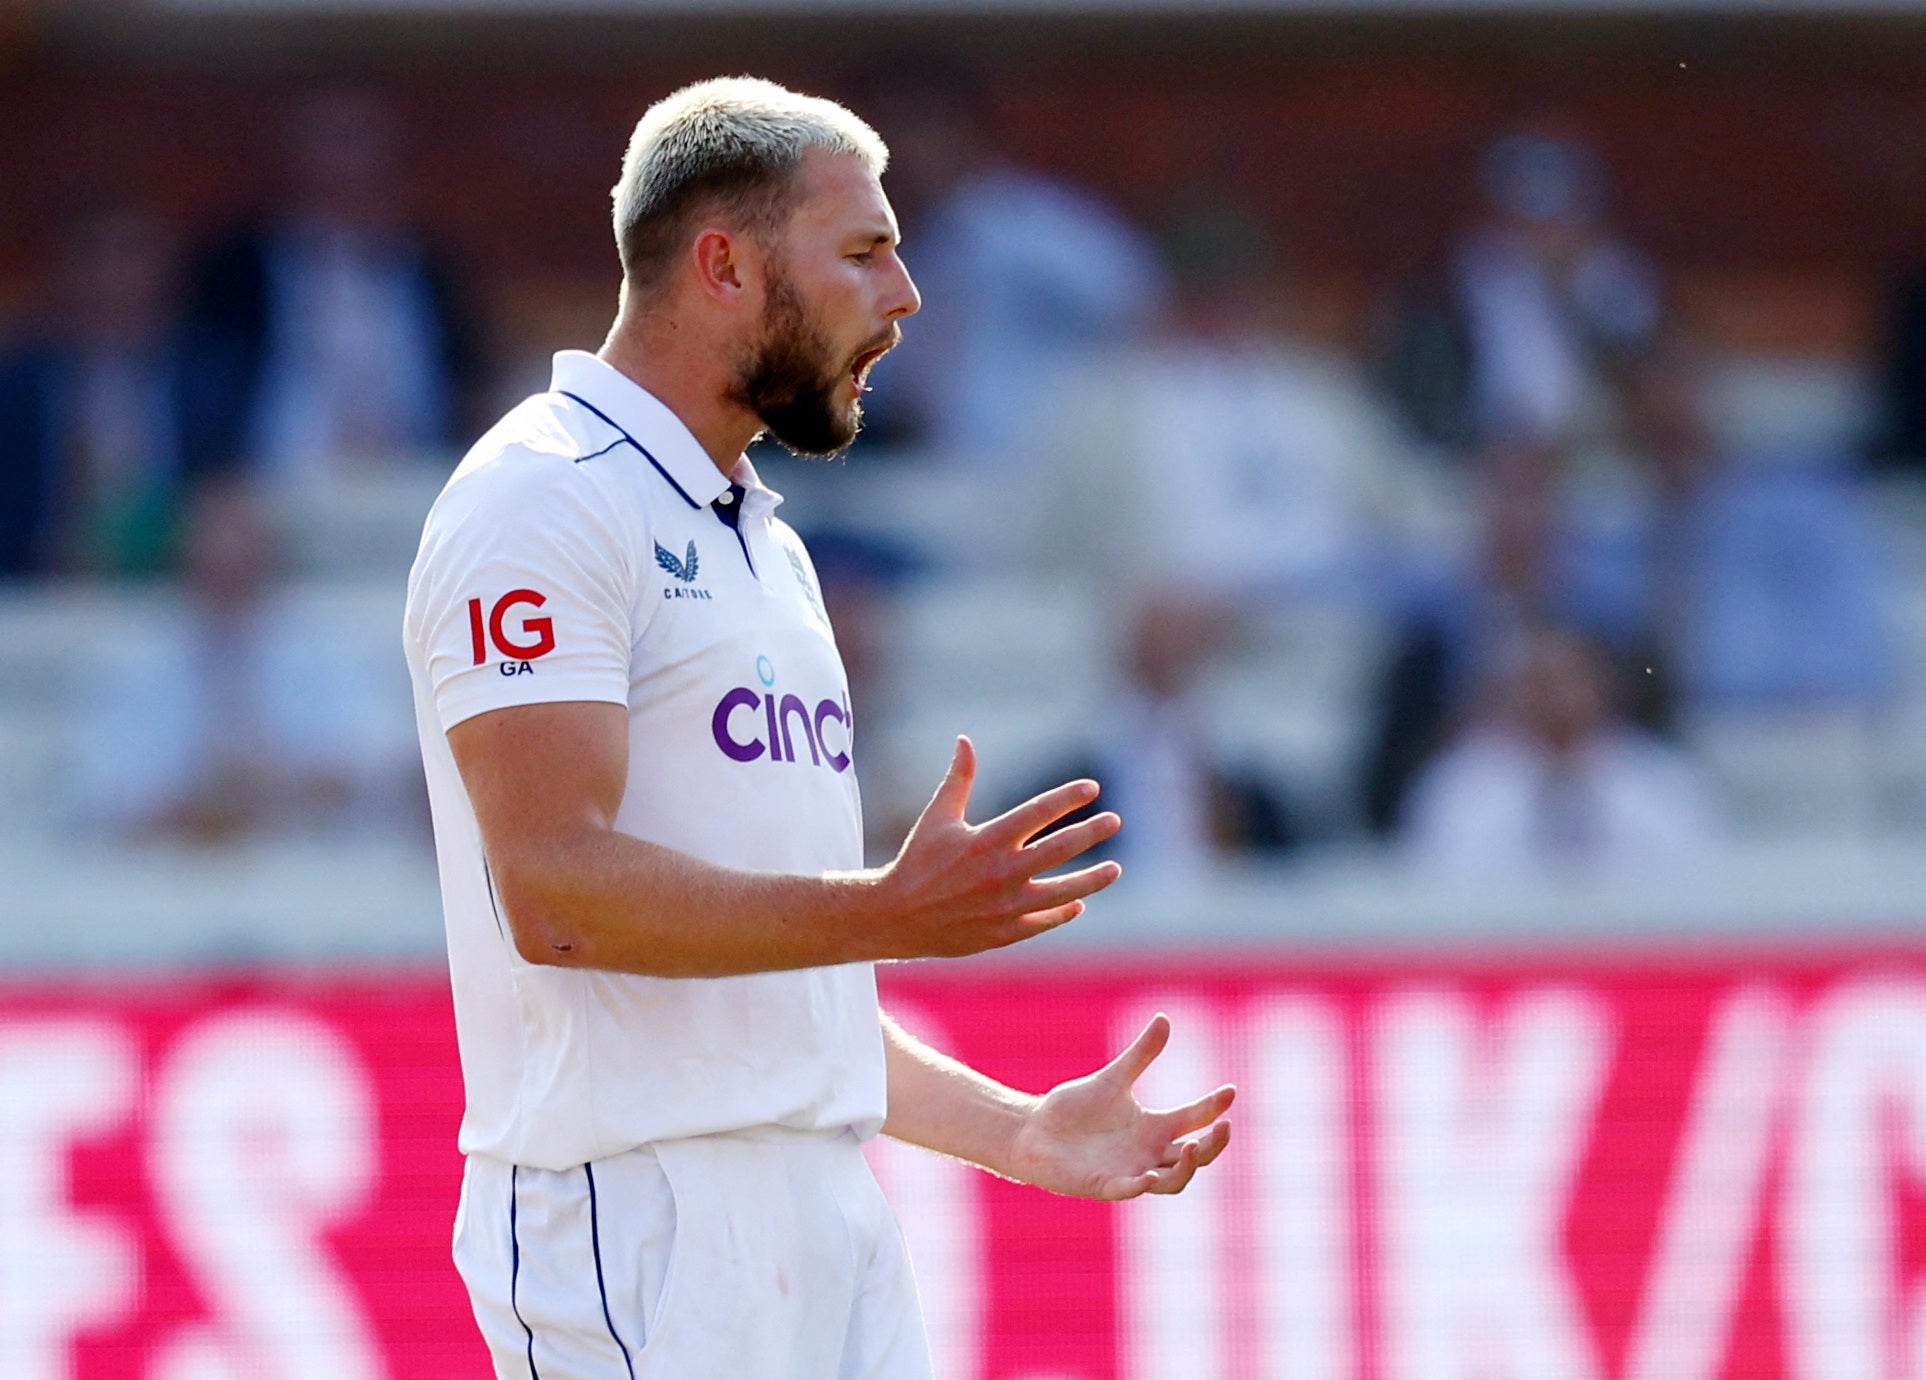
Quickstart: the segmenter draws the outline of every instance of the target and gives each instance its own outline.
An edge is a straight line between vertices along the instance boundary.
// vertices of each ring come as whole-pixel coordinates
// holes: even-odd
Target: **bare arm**
[[[1181,1192],[1199,1168],[1212,1162],[1228,1144],[1231,1124],[1223,1119],[1236,1093],[1228,1084],[1176,1110],[1152,1111],[1139,1105],[1130,1088],[1168,1043],[1169,1019],[1158,1014],[1132,1044],[1101,1070],[1037,1096],[1014,1091],[917,1041],[885,1014],[883,1021],[887,1063],[889,1110],[883,1133],[978,1165],[1001,1176],[1066,1195],[1110,1199]]]
[[[1037,840],[1039,830],[1095,799],[1095,782],[1069,782],[979,826],[964,819],[975,771],[974,749],[960,738],[949,771],[893,862],[879,869],[812,875],[754,873],[731,869],[619,833],[614,828],[627,777],[628,716],[618,704],[572,702],[521,706],[484,713],[454,726],[447,735],[478,822],[496,893],[519,952],[529,962],[681,977],[716,976],[867,960],[961,955],[1019,942],[1075,918],[1087,896],[1114,881],[1120,869],[1105,862],[1058,877],[1040,878],[1116,832],[1118,818],[1107,813]]]

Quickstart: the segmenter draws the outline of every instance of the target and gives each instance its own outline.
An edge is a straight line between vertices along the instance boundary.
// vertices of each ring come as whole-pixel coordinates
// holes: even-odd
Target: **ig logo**
[[[474,665],[479,666],[487,661],[489,641],[505,659],[500,666],[501,675],[508,676],[533,673],[531,662],[554,651],[556,644],[552,618],[545,616],[523,616],[512,631],[508,626],[509,616],[519,608],[540,608],[547,603],[546,595],[532,589],[518,589],[509,592],[496,601],[484,618],[484,600],[472,597],[467,603]]]

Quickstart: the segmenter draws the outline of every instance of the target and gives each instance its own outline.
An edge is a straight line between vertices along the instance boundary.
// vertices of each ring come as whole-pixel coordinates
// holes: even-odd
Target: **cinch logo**
[[[765,655],[757,658],[757,675],[763,688],[735,687],[722,696],[712,714],[712,733],[717,746],[732,760],[748,764],[767,755],[772,762],[798,762],[798,740],[806,749],[812,765],[828,767],[839,774],[851,766],[849,749],[851,717],[846,704],[824,697],[812,708],[795,694],[776,694],[774,666]],[[832,723],[836,724],[841,746],[833,745],[827,731]],[[748,737],[737,737],[737,723],[748,731]]]
[[[484,600],[472,597],[467,603],[474,665],[483,665],[487,659],[489,641],[507,659],[502,668],[504,675],[521,674],[532,670],[528,663],[553,651],[557,645],[551,617],[522,617],[512,632],[507,625],[508,616],[519,607],[541,608],[547,601],[545,594],[529,589],[516,589],[502,596],[484,616]]]

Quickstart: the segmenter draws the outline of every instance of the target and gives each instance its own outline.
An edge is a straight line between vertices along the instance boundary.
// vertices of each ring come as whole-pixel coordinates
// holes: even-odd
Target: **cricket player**
[[[976,760],[967,738],[892,863],[863,868],[852,705],[809,556],[742,452],[764,432],[805,455],[838,453],[857,435],[868,374],[920,304],[879,179],[888,156],[876,133],[842,107],[752,79],[723,79],[682,89],[649,109],[634,132],[613,198],[623,278],[617,318],[601,350],[557,355],[551,388],[511,410],[465,457],[431,511],[409,584],[405,633],[434,820],[467,1105],[459,1142],[467,1158],[454,1250],[499,1377],[556,1380],[928,1380],[930,1358],[903,1239],[859,1148],[880,1131],[1057,1193],[1116,1199],[1178,1191],[1228,1143],[1229,1086],[1172,1111],[1145,1110],[1130,1089],[1169,1037],[1161,1016],[1107,1067],[1036,1097],[1006,1088],[912,1039],[879,1011],[873,964],[1006,947],[1070,921],[1119,871],[1111,862],[1062,870],[1119,827],[1114,813],[1038,836],[1097,795],[1094,781],[1069,782],[983,824],[966,818]]]

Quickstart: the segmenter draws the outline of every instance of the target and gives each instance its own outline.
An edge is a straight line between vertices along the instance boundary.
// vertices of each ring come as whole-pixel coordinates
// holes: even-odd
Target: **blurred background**
[[[1144,1212],[1055,1204],[889,1147],[877,1152],[920,1259],[945,1380],[1895,1377],[1925,1375],[1926,972],[1926,13],[1912,0],[574,0],[13,0],[0,10],[0,1201],[0,1376],[188,1379],[482,1374],[446,1249],[459,1109],[432,850],[398,634],[403,583],[427,505],[471,438],[545,379],[551,351],[601,342],[618,281],[606,203],[628,129],[650,101],[692,78],[747,71],[847,101],[891,142],[890,191],[926,306],[875,377],[867,430],[844,461],[756,457],[815,556],[850,673],[872,856],[889,857],[964,730],[979,744],[984,814],[1075,773],[1103,780],[1127,874],[1078,925],[1008,956],[890,976],[912,1021],[998,1074],[1032,1086],[1085,1070],[1155,1006],[1187,1015],[1168,1084],[1239,1076],[1250,1109],[1220,1186]]]

